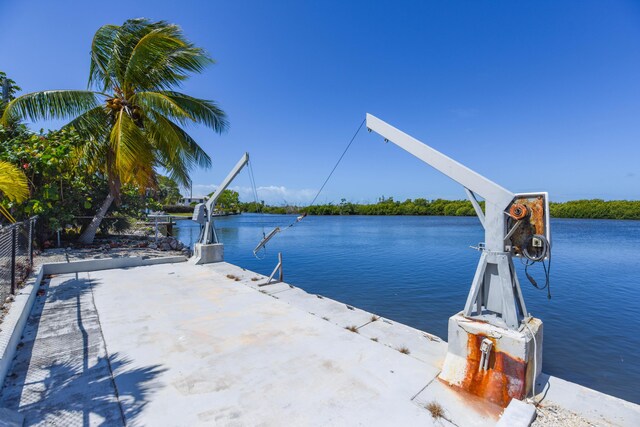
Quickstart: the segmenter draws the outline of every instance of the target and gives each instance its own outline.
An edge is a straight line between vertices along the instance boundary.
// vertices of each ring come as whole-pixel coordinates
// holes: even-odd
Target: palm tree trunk
[[[77,242],[84,244],[91,244],[93,241],[101,223],[114,200],[114,196],[110,192],[91,222],[84,231],[79,238]]]

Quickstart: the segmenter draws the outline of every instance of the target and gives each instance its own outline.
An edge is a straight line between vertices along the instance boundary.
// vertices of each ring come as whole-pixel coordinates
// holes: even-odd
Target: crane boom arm
[[[437,170],[494,205],[506,208],[513,199],[515,195],[504,188],[447,156],[374,116],[367,112],[366,119],[367,128],[374,131]]]
[[[244,154],[234,167],[218,187],[210,199],[206,203],[206,208],[210,218],[216,203],[223,191],[227,189],[227,188],[239,173],[242,169],[249,161],[249,154],[245,152]]]
[[[204,206],[204,211],[205,215],[202,219],[202,205],[197,205],[194,211],[194,215],[193,219],[203,224],[198,242],[198,243],[205,244],[218,243],[217,235],[216,234],[213,223],[213,211],[216,203],[222,193],[230,184],[249,161],[249,154],[245,152],[241,158],[230,172],[218,187],[210,199],[206,203]]]

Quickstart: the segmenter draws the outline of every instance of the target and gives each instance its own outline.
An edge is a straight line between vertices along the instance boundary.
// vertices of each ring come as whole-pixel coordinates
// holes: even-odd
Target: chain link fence
[[[33,265],[34,233],[36,221],[36,216],[27,220],[0,228],[0,306],[5,303],[8,296],[15,294],[31,271]]]

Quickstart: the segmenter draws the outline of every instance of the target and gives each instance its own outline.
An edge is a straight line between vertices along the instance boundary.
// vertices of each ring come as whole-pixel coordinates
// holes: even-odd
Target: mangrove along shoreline
[[[252,213],[259,212],[277,214],[297,214],[306,213],[310,215],[423,215],[446,216],[474,216],[475,212],[470,202],[466,200],[446,200],[442,199],[428,200],[423,198],[413,199],[408,199],[402,202],[396,201],[392,198],[382,198],[375,204],[360,204],[348,202],[344,199],[338,204],[327,204],[308,206],[271,206],[253,202],[240,204],[241,211]],[[578,200],[563,202],[550,202],[550,208],[551,216],[557,218],[606,219],[619,219],[640,220],[640,201],[618,200],[607,201],[599,199]],[[484,202],[480,204],[484,207]]]

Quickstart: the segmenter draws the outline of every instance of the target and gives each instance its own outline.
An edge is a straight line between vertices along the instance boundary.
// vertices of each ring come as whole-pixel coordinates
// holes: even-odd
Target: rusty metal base
[[[492,325],[488,323],[465,317],[459,313],[449,318],[448,337],[448,351],[442,371],[439,378],[453,387],[463,390],[502,406],[506,407],[513,398],[522,400],[530,393],[536,377],[540,374],[542,366],[542,351],[543,331],[541,319],[529,318],[527,324],[535,336],[535,352],[533,338],[528,328],[523,325],[516,331]],[[482,358],[481,342],[488,338],[492,343],[491,349],[486,356],[489,360],[486,371],[479,365]]]

